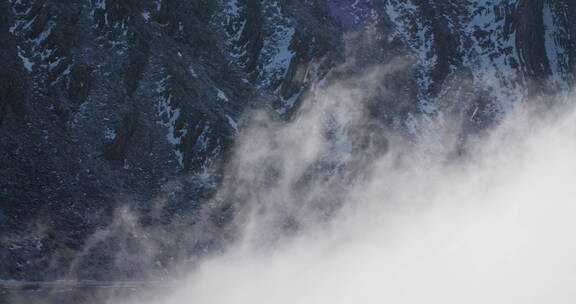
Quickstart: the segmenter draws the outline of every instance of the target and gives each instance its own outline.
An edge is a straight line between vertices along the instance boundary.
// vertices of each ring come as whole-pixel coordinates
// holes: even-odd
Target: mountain
[[[573,88],[576,50],[576,3],[569,0],[458,0],[303,0],[281,1],[257,0],[69,0],[5,0],[0,3],[0,245],[0,279],[37,280],[73,277],[102,280],[142,276],[141,264],[151,262],[160,273],[177,257],[199,255],[222,246],[223,239],[208,239],[201,241],[186,238],[186,233],[195,223],[199,207],[216,192],[234,140],[246,121],[244,114],[256,109],[265,109],[280,120],[290,120],[315,83],[359,75],[376,66],[398,66],[381,81],[381,88],[366,107],[371,117],[388,127],[420,140],[432,136],[421,117],[437,122],[448,116],[462,118],[464,133],[484,130],[515,104],[535,101],[546,103],[553,96]],[[129,229],[132,224],[146,231],[162,231],[153,237],[162,249],[150,256],[141,253],[147,235],[136,235]],[[223,225],[231,215],[221,209],[211,219]],[[130,257],[120,263],[111,263],[117,250]],[[126,209],[138,213],[138,219],[130,218]]]

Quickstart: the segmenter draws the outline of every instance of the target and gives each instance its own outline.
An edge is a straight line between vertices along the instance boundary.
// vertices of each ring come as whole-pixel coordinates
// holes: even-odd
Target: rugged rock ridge
[[[3,279],[46,279],[70,274],[72,257],[82,256],[87,269],[98,269],[111,256],[104,248],[82,252],[90,236],[114,225],[114,213],[120,205],[128,205],[142,214],[142,225],[161,226],[167,232],[193,225],[194,211],[218,184],[219,162],[224,162],[238,128],[242,127],[241,116],[247,109],[267,107],[281,119],[289,119],[314,81],[362,73],[366,67],[389,64],[399,59],[407,65],[383,81],[384,93],[376,95],[368,108],[374,117],[393,128],[429,142],[432,148],[442,149],[442,142],[435,142],[431,124],[442,124],[442,117],[453,115],[466,116],[466,130],[482,129],[515,103],[573,87],[576,59],[576,4],[571,1],[520,0],[506,1],[472,0],[454,1],[434,0],[390,1],[360,0],[324,0],[273,1],[263,0],[125,0],[58,1],[50,0],[8,0],[0,3],[0,156],[0,273]],[[80,273],[80,277],[104,279],[118,272],[132,273],[120,267]],[[160,264],[177,254],[174,242],[167,241]],[[137,243],[140,239],[121,229],[114,231]],[[102,242],[119,236],[111,232]]]

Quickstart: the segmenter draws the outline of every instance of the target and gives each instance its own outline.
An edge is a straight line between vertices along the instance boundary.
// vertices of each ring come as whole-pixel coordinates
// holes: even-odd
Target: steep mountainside
[[[194,212],[218,185],[222,166],[239,129],[243,128],[242,114],[253,108],[265,108],[281,119],[289,119],[314,82],[361,74],[374,65],[403,65],[381,82],[384,89],[370,102],[369,113],[389,127],[426,141],[434,137],[425,121],[438,125],[446,115],[464,117],[466,131],[482,130],[514,104],[568,90],[573,86],[576,57],[576,2],[569,0],[456,0],[305,0],[283,1],[257,0],[69,0],[5,0],[0,2],[0,213],[0,279],[46,279],[70,276],[92,279],[137,276],[140,263],[154,262],[159,271],[177,255],[194,255],[218,246],[218,240],[201,242],[183,249],[180,237],[195,222]],[[162,255],[109,264],[113,250],[134,250],[141,238],[116,221],[124,206],[141,214],[135,225],[160,228],[168,237],[159,237]],[[216,215],[214,221],[225,221],[225,215]]]

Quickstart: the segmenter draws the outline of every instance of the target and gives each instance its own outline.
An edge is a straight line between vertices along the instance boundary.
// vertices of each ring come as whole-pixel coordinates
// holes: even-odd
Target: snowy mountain
[[[195,223],[195,211],[217,188],[234,139],[243,126],[243,114],[253,109],[265,109],[280,119],[289,120],[315,83],[364,74],[371,66],[402,66],[382,80],[383,91],[370,98],[369,114],[386,126],[418,139],[434,137],[429,124],[442,124],[445,117],[466,117],[464,130],[471,133],[487,127],[515,104],[546,98],[573,88],[576,52],[576,2],[568,0],[458,0],[305,0],[283,1],[257,0],[91,0],[87,1],[27,0],[7,0],[0,2],[0,196],[0,279],[39,280],[73,276],[92,280],[139,276],[139,265],[153,261],[159,273],[170,260],[182,255],[195,255],[219,247],[220,239],[182,246],[184,232]],[[141,216],[133,224],[159,229],[169,236],[158,241],[163,249],[159,256],[136,258],[120,265],[109,262],[114,251],[140,249],[118,245],[143,240],[146,236],[132,234],[126,227],[114,226],[123,207],[137,211]],[[226,221],[226,209],[213,217],[217,223]]]

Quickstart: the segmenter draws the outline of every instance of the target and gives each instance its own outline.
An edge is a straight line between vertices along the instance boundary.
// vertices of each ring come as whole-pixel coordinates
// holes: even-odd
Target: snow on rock
[[[435,69],[437,62],[437,55],[433,51],[433,45],[435,42],[434,34],[431,30],[429,25],[424,22],[420,17],[419,7],[415,5],[411,1],[405,1],[391,0],[386,5],[386,12],[391,20],[394,22],[395,28],[394,32],[389,37],[389,41],[398,38],[408,44],[413,51],[413,54],[420,68],[417,77],[417,81],[420,87],[419,94],[419,99],[423,100],[427,99],[427,94],[430,90],[433,80],[430,74]]]
[[[216,88],[217,92],[217,98],[220,100],[227,102],[229,102],[229,100],[225,93],[220,89],[218,88]]]
[[[173,97],[167,84],[172,77],[171,75],[166,75],[156,83],[156,92],[159,96],[158,98],[157,109],[159,117],[157,123],[165,127],[167,131],[166,138],[171,145],[178,146],[182,143],[182,139],[187,133],[187,129],[177,129],[176,126],[177,121],[180,117],[181,113],[181,109],[172,106],[172,99]],[[180,165],[183,166],[183,153],[176,147],[174,147],[174,152]]]
[[[276,113],[283,115],[287,114],[289,111],[293,109],[296,103],[299,99],[302,93],[302,90],[296,93],[295,93],[289,98],[288,99],[280,98],[281,104],[281,105],[277,110],[276,108]]]
[[[231,117],[229,115],[225,115],[225,119],[226,118],[229,125],[233,130],[237,132],[238,130],[238,125],[236,121]]]
[[[472,34],[468,37],[472,40],[472,47],[461,45],[461,51],[465,53],[464,64],[470,67],[477,83],[488,85],[491,89],[492,95],[500,101],[498,105],[501,112],[511,108],[512,104],[526,97],[526,92],[521,85],[516,87],[515,83],[522,83],[515,65],[520,61],[516,47],[516,33],[511,33],[508,37],[504,33],[505,19],[497,14],[498,7],[492,5],[491,0],[480,0],[473,3],[472,10],[473,14],[463,31]]]
[[[143,18],[147,21],[151,20],[150,19],[150,12],[144,12],[141,14]]]
[[[108,128],[107,127],[104,131],[104,137],[105,139],[110,141],[115,139],[117,135],[116,131],[112,129]]]
[[[264,7],[264,15],[268,17],[270,29],[264,41],[262,50],[263,66],[258,83],[259,87],[268,87],[283,78],[287,71],[290,63],[295,53],[290,47],[295,33],[295,29],[291,23],[290,19],[283,15],[282,10],[279,3],[273,2],[265,2]]]
[[[22,61],[22,63],[25,68],[28,72],[32,72],[34,64],[28,57],[24,56],[24,55],[20,47],[18,47],[18,55]]]
[[[566,29],[562,26],[558,24],[558,16],[559,12],[554,13],[552,5],[550,2],[545,2],[543,10],[543,19],[545,34],[544,33],[545,43],[545,47],[548,60],[552,74],[551,82],[555,85],[564,90],[569,89],[568,78],[571,78],[570,71],[567,70],[569,66],[568,59],[568,52],[560,41],[560,36],[566,36]]]
[[[226,45],[231,57],[235,59],[240,66],[245,66],[246,62],[243,61],[243,57],[247,54],[246,47],[246,42],[242,43],[241,39],[247,22],[247,19],[241,16],[242,9],[239,5],[238,0],[231,0],[226,2],[222,13],[223,19],[222,24],[226,30],[225,32],[227,36]]]

